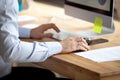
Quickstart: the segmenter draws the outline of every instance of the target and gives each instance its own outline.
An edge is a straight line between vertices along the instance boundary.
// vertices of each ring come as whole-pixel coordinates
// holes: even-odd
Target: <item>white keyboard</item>
[[[58,40],[63,40],[69,37],[77,36],[78,38],[79,35],[75,33],[62,29],[61,28],[59,33],[58,34],[55,30],[51,29],[45,32],[48,33],[52,33],[53,34],[53,38],[57,39]]]

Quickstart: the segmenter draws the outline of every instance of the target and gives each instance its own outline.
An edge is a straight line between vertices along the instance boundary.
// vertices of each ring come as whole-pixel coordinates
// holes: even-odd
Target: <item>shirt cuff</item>
[[[62,50],[62,45],[58,42],[44,42],[46,43],[49,50],[47,51],[49,52],[48,56],[52,56],[52,55],[60,53]]]
[[[19,37],[24,38],[30,38],[30,34],[31,30],[32,29],[24,28],[19,27]]]

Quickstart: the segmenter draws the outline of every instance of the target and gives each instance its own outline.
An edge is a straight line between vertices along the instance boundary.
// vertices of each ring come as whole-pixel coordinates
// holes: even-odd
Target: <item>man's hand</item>
[[[68,53],[73,51],[80,50],[86,51],[89,50],[89,47],[87,43],[83,38],[75,37],[71,37],[69,38],[68,38],[60,42],[61,43],[63,48],[62,53]]]
[[[32,29],[31,32],[30,37],[33,38],[37,39],[41,39],[45,37],[52,37],[54,35],[51,33],[43,33],[49,29],[53,29],[57,32],[61,32],[60,31],[56,25],[52,23],[49,24],[45,24],[41,25],[36,28]]]

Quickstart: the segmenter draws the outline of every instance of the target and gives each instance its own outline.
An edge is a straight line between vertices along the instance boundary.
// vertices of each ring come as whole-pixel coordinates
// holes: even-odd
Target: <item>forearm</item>
[[[60,44],[61,43],[54,42],[42,43],[36,42],[32,43],[20,41],[19,37],[17,19],[17,0],[0,0],[0,29],[0,56],[5,60],[3,61],[10,62],[14,62],[12,61],[19,62],[38,62],[43,61],[48,58],[48,57],[54,55],[52,54],[60,53],[62,48]],[[26,35],[29,37],[29,33],[31,32],[27,31],[30,32]],[[25,35],[21,33],[20,35]]]

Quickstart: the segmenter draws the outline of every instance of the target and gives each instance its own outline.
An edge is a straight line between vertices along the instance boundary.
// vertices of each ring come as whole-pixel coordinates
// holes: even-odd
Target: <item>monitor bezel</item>
[[[110,0],[110,11],[108,11],[96,8],[86,6],[81,4],[76,4],[78,3],[71,2],[67,0],[65,0],[65,4],[75,7],[87,10],[93,12],[99,13],[104,15],[111,16],[113,15],[113,0]]]

